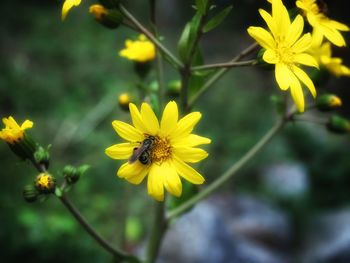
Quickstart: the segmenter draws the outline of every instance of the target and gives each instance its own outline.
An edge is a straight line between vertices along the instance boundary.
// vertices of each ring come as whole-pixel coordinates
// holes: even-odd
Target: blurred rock
[[[279,196],[286,197],[296,197],[304,194],[308,191],[309,187],[308,175],[305,166],[297,163],[283,163],[271,165],[264,169],[262,174],[262,178],[264,186],[271,192]]]
[[[350,262],[350,209],[344,209],[346,210],[333,211],[316,216],[310,223],[305,239],[304,252],[302,253],[303,263],[325,262],[338,263],[346,263]]]
[[[200,203],[193,210],[176,221],[170,228],[165,237],[158,263],[176,263],[180,262],[191,263],[289,263],[286,246],[290,239],[291,230],[287,217],[280,211],[272,207],[266,202],[246,196],[234,196],[226,198],[216,197]]]

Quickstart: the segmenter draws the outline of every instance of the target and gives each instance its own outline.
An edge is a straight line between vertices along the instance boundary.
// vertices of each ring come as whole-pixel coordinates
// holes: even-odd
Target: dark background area
[[[78,165],[86,163],[91,165],[91,169],[70,192],[69,196],[92,225],[106,238],[116,244],[123,243],[129,251],[140,247],[149,233],[153,200],[146,195],[145,184],[134,186],[114,176],[121,163],[109,159],[104,153],[104,148],[121,141],[110,126],[114,119],[129,121],[129,115],[118,107],[118,95],[123,92],[135,93],[135,76],[130,62],[118,56],[118,51],[123,48],[125,39],[129,37],[134,38],[138,35],[127,29],[109,30],[96,23],[88,11],[89,1],[85,1],[77,8],[73,9],[64,22],[60,22],[61,1],[15,1],[6,0],[1,3],[2,14],[0,20],[0,116],[13,116],[20,122],[29,119],[36,123],[29,133],[44,146],[51,144],[51,162],[50,170],[60,181],[62,167],[67,164]],[[321,124],[296,123],[289,126],[234,179],[214,195],[222,197],[244,194],[258,199],[262,198],[288,214],[295,233],[290,241],[289,252],[298,248],[304,238],[308,224],[317,213],[335,211],[349,207],[350,172],[349,135],[342,136],[329,133]],[[28,163],[24,163],[11,153],[6,144],[0,146],[1,165],[0,186],[0,243],[3,262],[13,262],[21,260],[28,262],[110,262],[111,258],[81,228],[58,201],[53,197],[42,203],[27,204],[22,197],[23,186],[34,181],[36,171]],[[197,167],[205,176],[209,184],[251,147],[274,122],[276,115],[270,96],[282,94],[274,84],[273,72],[252,68],[231,69],[200,101],[194,109],[201,111],[203,116],[195,133],[212,138],[212,143],[208,148],[210,156]],[[219,9],[231,3],[235,7],[222,26],[203,37],[201,44],[206,63],[228,61],[253,41],[245,31],[249,25],[263,25],[257,10],[262,7],[269,11],[269,4],[264,1],[223,1],[215,1]],[[177,41],[185,24],[193,14],[189,1],[159,0],[158,5],[160,31],[167,46],[175,52]],[[276,165],[287,165],[286,171],[295,165],[302,168],[302,190],[293,195],[280,194],[279,187],[273,189],[264,175]],[[336,93],[342,98],[344,106],[337,112],[350,119],[350,78],[332,78],[318,88],[319,95],[327,91]],[[327,1],[330,17],[350,25],[350,18],[344,1]],[[147,23],[147,1],[135,1],[128,3],[129,9],[141,20]],[[334,48],[334,55],[343,58],[346,65],[350,65],[350,52],[348,48]],[[178,80],[177,73],[166,64],[165,81]],[[293,189],[292,178],[287,179],[281,183],[281,189]],[[327,118],[328,114],[322,114],[312,111],[307,115],[317,118]],[[350,43],[350,33],[344,33],[346,40]],[[121,230],[126,223],[126,234]]]

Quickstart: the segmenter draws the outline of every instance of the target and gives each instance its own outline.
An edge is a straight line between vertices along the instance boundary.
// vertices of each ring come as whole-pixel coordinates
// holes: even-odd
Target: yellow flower
[[[106,149],[105,152],[108,156],[114,159],[127,159],[128,161],[121,166],[117,172],[117,176],[124,179],[133,184],[140,184],[148,174],[148,179],[147,186],[149,195],[159,201],[164,201],[164,187],[171,194],[178,197],[182,194],[182,185],[180,177],[194,184],[202,184],[205,180],[202,175],[186,163],[196,163],[207,157],[209,153],[196,147],[203,144],[208,144],[212,141],[207,138],[192,134],[192,130],[202,116],[199,112],[193,112],[178,120],[178,108],[176,102],[170,101],[165,108],[160,123],[149,104],[143,102],[140,112],[134,104],[130,103],[129,108],[132,120],[133,126],[123,122],[115,120],[112,124],[118,135],[128,142],[114,145]],[[135,152],[145,146],[146,140],[149,146],[143,155],[144,159],[139,158],[135,161],[131,160],[131,156],[135,157]]]
[[[82,0],[65,0],[65,1],[62,8],[62,15],[61,17],[62,21],[65,19],[68,13],[72,7],[80,5],[81,1]]]
[[[108,14],[108,10],[103,6],[99,4],[94,4],[89,7],[89,12],[94,16],[97,21],[102,21],[104,16],[106,16]]]
[[[317,61],[310,55],[304,52],[311,46],[311,37],[310,33],[302,35],[304,24],[303,18],[299,15],[291,22],[286,8],[283,4],[281,0],[272,0],[272,15],[261,9],[259,10],[260,14],[265,21],[270,31],[270,32],[261,27],[248,27],[248,34],[255,39],[266,50],[263,55],[263,60],[270,64],[275,64],[275,77],[278,84],[282,90],[286,90],[290,88],[291,95],[300,113],[304,111],[304,96],[300,81],[309,89],[314,98],[317,94],[313,83],[309,76],[298,66],[301,64],[314,67],[318,67]]]
[[[315,0],[296,0],[296,6],[302,10],[308,21],[313,28],[318,31],[326,38],[332,43],[337,46],[344,46],[346,45],[345,41],[343,37],[339,31],[348,31],[350,30],[348,26],[334,20],[329,19],[321,10],[317,4]]]
[[[2,120],[5,126],[0,132],[0,138],[8,143],[13,144],[23,139],[24,135],[24,131],[27,129],[32,128],[33,124],[34,123],[28,120],[26,120],[20,127],[18,124],[12,116],[11,116],[7,118],[3,118]]]
[[[128,39],[125,43],[126,48],[120,51],[119,54],[120,56],[125,57],[130,60],[132,60],[138,62],[142,62],[142,63],[150,61],[154,59],[156,55],[156,50],[154,44],[147,39],[145,35],[141,34],[138,39],[139,40],[133,41]]]
[[[332,57],[331,43],[329,42],[322,43],[323,38],[321,34],[317,31],[314,31],[312,35],[312,44],[309,50],[308,51],[311,55],[315,57],[319,64],[327,69],[329,72],[337,77],[344,76],[350,76],[350,69],[344,65],[342,65],[342,58]]]

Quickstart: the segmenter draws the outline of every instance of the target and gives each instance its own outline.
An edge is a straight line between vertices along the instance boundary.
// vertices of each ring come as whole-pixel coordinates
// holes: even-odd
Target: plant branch
[[[71,203],[67,197],[63,194],[62,196],[58,197],[63,204],[70,212],[74,217],[82,226],[103,248],[109,252],[114,256],[116,260],[125,260],[131,262],[138,262],[140,261],[133,256],[127,254],[115,248],[99,235],[91,226],[86,220],[80,213],[75,206]]]
[[[283,119],[277,122],[250,150],[235,163],[225,172],[217,179],[213,182],[206,188],[201,191],[190,199],[178,207],[168,213],[167,218],[169,220],[174,218],[180,215],[189,208],[201,200],[205,198],[210,194],[221,186],[226,182],[233,176],[243,167],[279,132],[283,127],[287,120],[283,118]]]
[[[226,73],[229,68],[221,68],[209,79],[208,80],[196,94],[190,99],[189,103],[189,107],[192,107],[199,98],[221,77]],[[229,62],[237,62],[241,60],[244,57],[248,55],[254,51],[258,46],[258,45],[259,44],[255,43],[245,49],[236,56]]]
[[[164,215],[165,207],[165,202],[157,202],[155,208],[156,210],[151,233],[150,239],[148,243],[146,258],[146,263],[154,263],[158,255],[161,242],[168,225]]]
[[[145,35],[146,35],[148,39],[154,43],[158,48],[169,60],[176,68],[182,68],[183,66],[182,62],[177,59],[158,39],[147,29],[125,8],[122,4],[119,4],[119,9],[124,16],[132,22],[137,29]]]
[[[207,70],[209,69],[224,68],[240,67],[247,66],[251,66],[255,65],[256,61],[255,59],[253,60],[244,61],[236,62],[231,62],[221,63],[211,64],[199,66],[192,67],[191,70],[192,71]]]

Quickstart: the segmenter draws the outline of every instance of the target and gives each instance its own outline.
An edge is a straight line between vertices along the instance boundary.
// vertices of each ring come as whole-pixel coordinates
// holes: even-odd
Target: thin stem
[[[165,232],[167,228],[167,222],[165,219],[164,213],[165,209],[165,202],[157,202],[156,205],[155,210],[155,215],[150,239],[148,243],[146,258],[146,263],[154,263],[158,255],[160,246]]]
[[[137,262],[137,259],[113,247],[95,231],[82,215],[80,213],[77,209],[69,200],[65,195],[61,195],[63,196],[58,197],[63,204],[71,213],[74,217],[83,227],[103,248],[112,254],[115,258],[116,259],[123,260],[121,259]]]
[[[202,87],[190,100],[189,103],[189,107],[192,107],[199,98],[221,77],[226,73],[229,68],[222,68],[216,72]],[[233,62],[237,62],[243,58],[244,57],[248,55],[252,52],[258,47],[258,43],[254,43],[241,52],[235,57],[230,61]]]
[[[201,191],[190,199],[178,207],[168,213],[167,218],[169,220],[176,217],[180,215],[189,208],[198,202],[206,197],[226,182],[240,170],[246,164],[277,134],[283,127],[287,120],[283,119],[275,124],[251,149],[225,172],[217,179],[213,182],[206,188]]]
[[[152,41],[165,55],[173,65],[177,68],[182,68],[183,66],[182,62],[177,59],[157,38],[147,29],[125,8],[122,4],[119,4],[119,9],[123,15],[131,21],[139,31],[146,35],[148,39]]]
[[[250,66],[254,65],[256,62],[255,58],[254,60],[243,61],[239,62],[232,62],[220,63],[204,65],[200,66],[196,66],[191,68],[191,71],[195,71],[212,69],[221,68],[226,68],[237,67]]]

